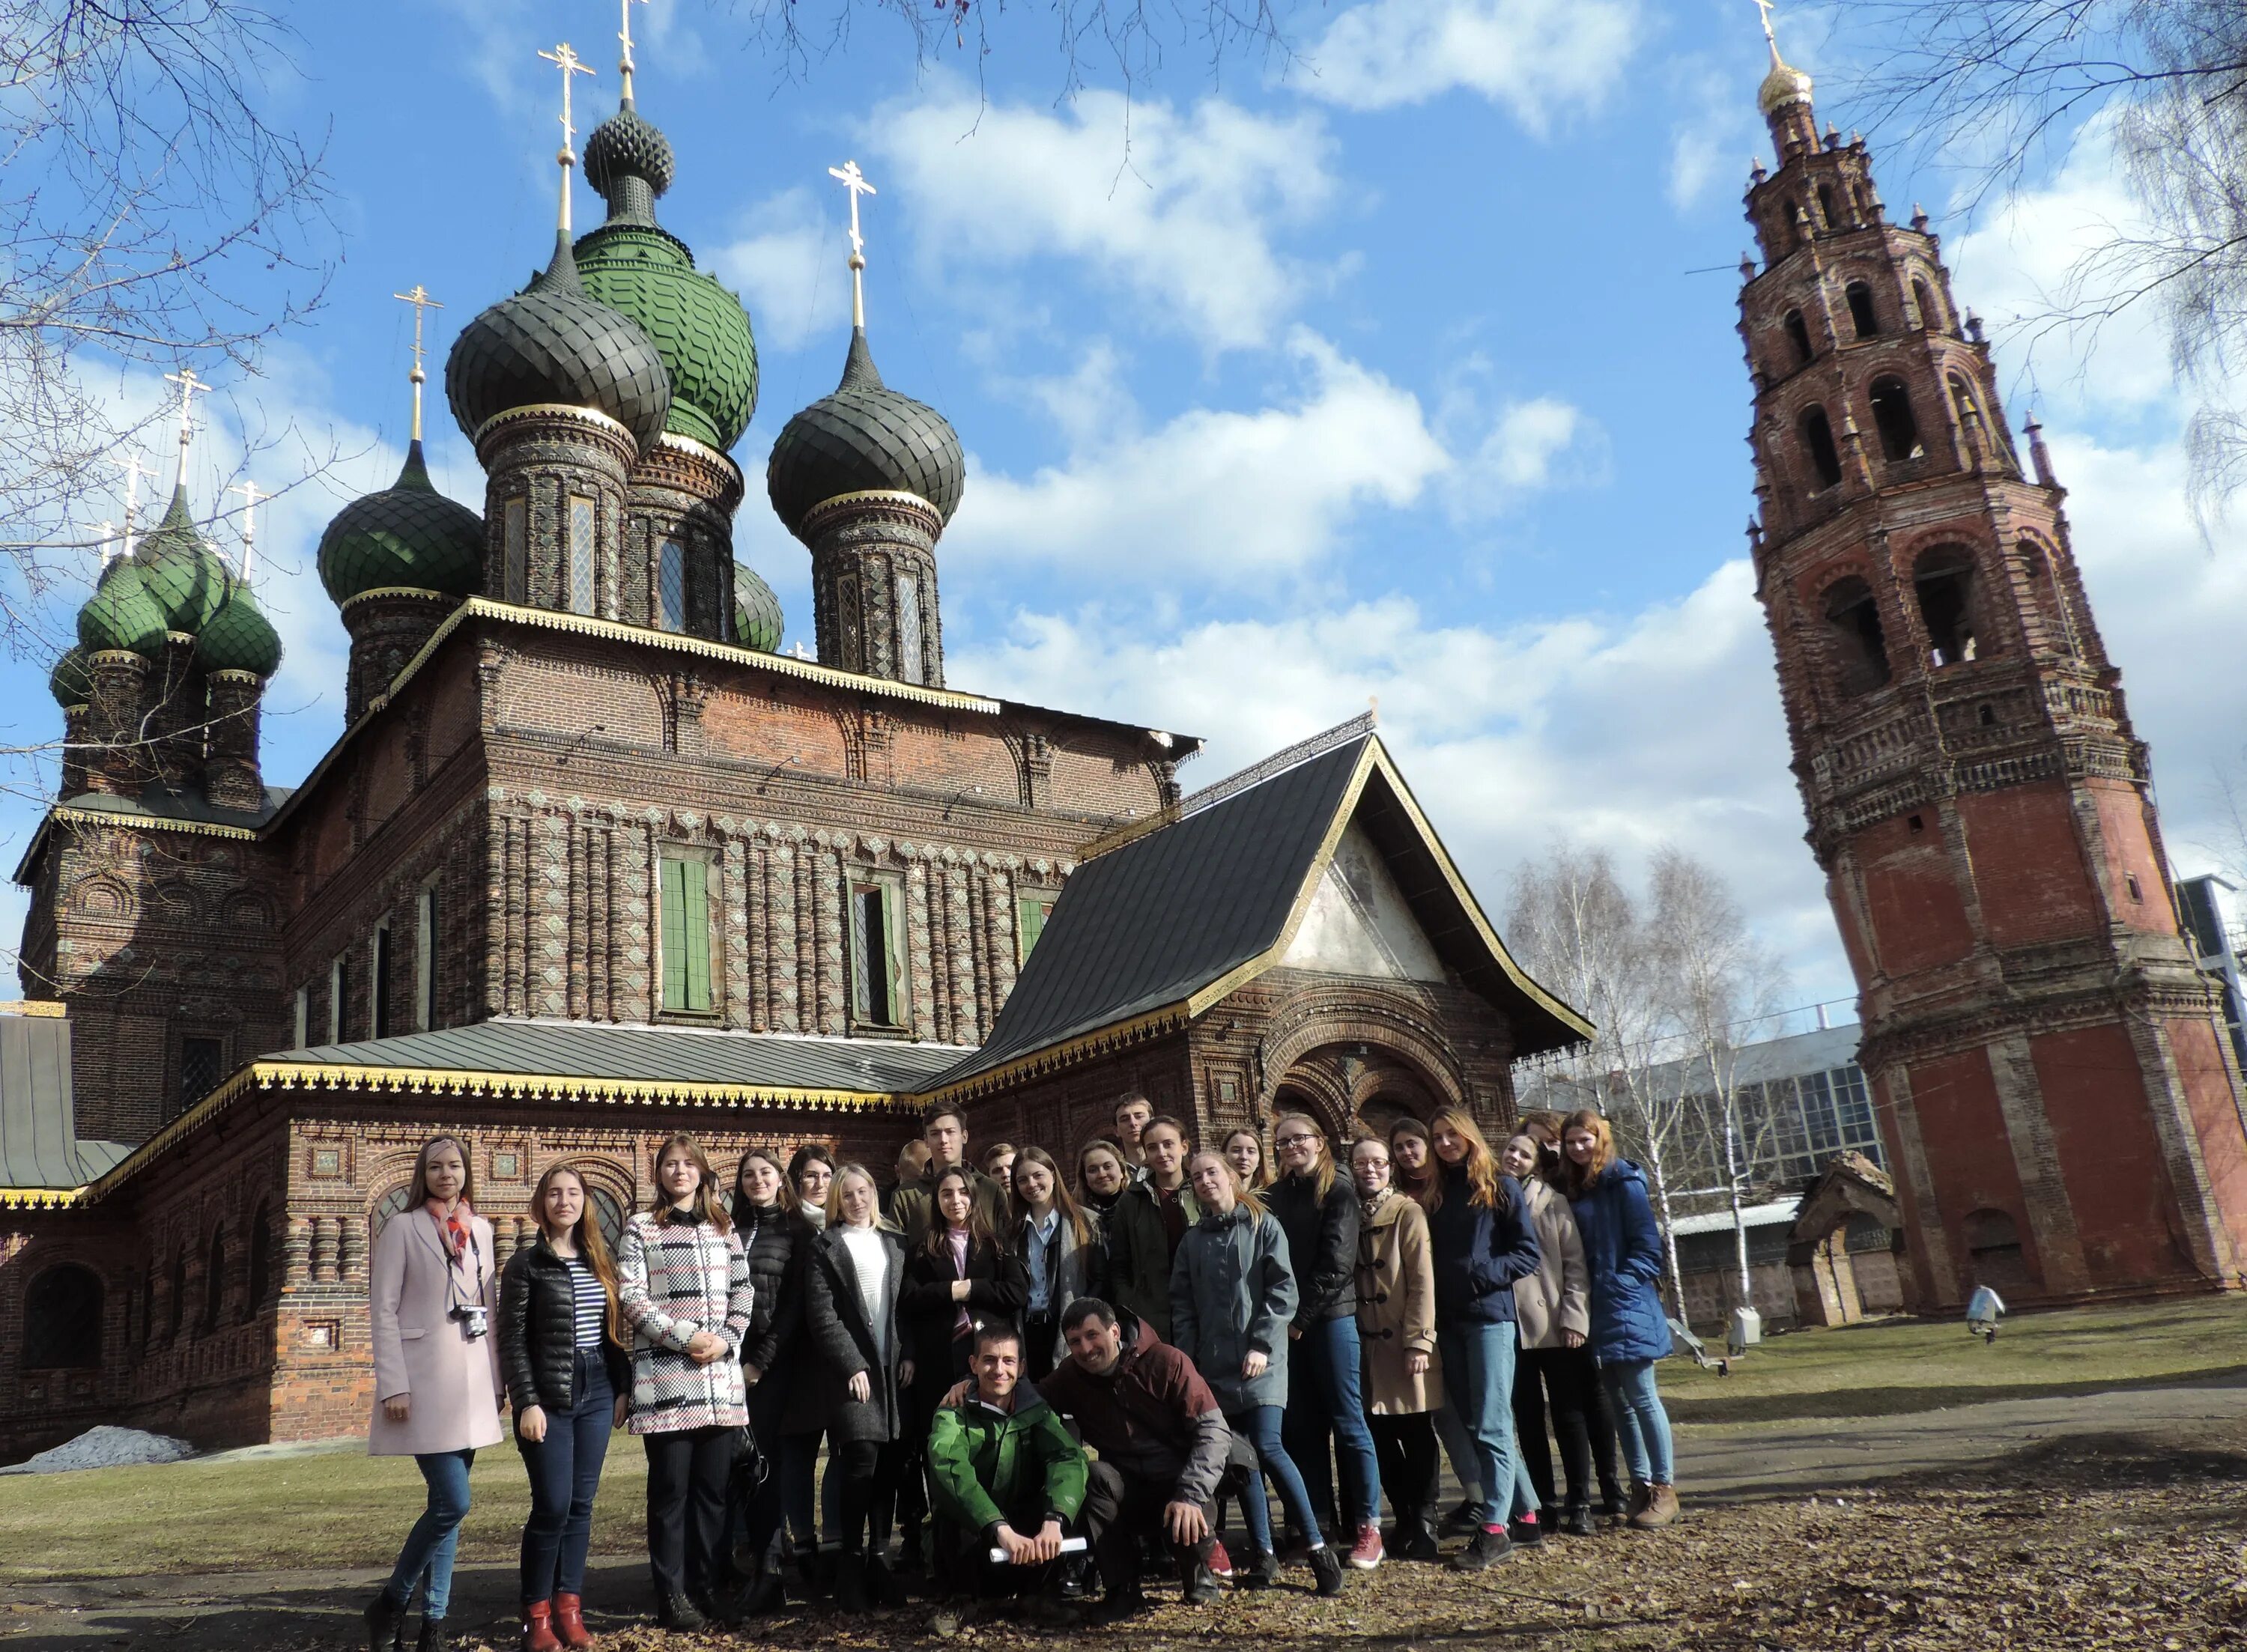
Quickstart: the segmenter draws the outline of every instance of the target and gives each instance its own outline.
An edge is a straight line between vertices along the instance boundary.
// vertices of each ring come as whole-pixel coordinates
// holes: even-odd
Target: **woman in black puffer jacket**
[[[728,1503],[729,1551],[742,1588],[738,1608],[745,1614],[766,1612],[783,1605],[781,1539],[783,1507],[778,1451],[792,1381],[784,1354],[801,1327],[801,1313],[790,1301],[789,1282],[799,1230],[794,1194],[779,1157],[763,1149],[751,1149],[738,1165],[732,1219],[744,1245],[756,1296],[751,1327],[742,1346],[741,1362],[752,1433],[765,1458],[765,1475],[753,1488],[737,1484]]]
[[[536,1652],[592,1644],[583,1622],[581,1598],[593,1507],[611,1433],[623,1423],[631,1389],[631,1359],[618,1337],[617,1273],[577,1172],[560,1165],[548,1168],[535,1188],[532,1206],[541,1237],[513,1255],[502,1273],[497,1339],[502,1373],[514,1409],[516,1439],[530,1478],[533,1506],[522,1539],[521,1573],[524,1645]]]

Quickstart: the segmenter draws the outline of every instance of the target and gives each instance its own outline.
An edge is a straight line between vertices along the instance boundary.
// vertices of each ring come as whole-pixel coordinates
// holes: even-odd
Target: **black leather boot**
[[[425,1614],[420,1623],[418,1652],[448,1652],[452,1643],[443,1619],[428,1617]]]
[[[386,1587],[366,1608],[364,1614],[367,1629],[369,1652],[397,1652],[403,1647],[406,1607],[405,1602],[394,1600]]]

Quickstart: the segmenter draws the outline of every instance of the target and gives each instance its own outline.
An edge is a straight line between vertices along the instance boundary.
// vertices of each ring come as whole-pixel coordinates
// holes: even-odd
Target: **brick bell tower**
[[[1755,166],[1746,204],[1764,260],[1744,259],[1740,328],[1753,384],[1759,518],[1748,529],[1814,850],[1860,987],[1863,1067],[1874,1087],[1907,1227],[1909,1287],[1923,1308],[1956,1307],[1980,1283],[2027,1301],[2241,1284],[2247,1267],[2247,1146],[2238,1073],[2218,1032],[2216,997],[2180,939],[2148,768],[2073,563],[2060,488],[2033,419],[2026,425],[2032,475],[2010,440],[1980,324],[1961,314],[1923,213],[1904,228],[1887,221],[1861,140],[1817,132],[1808,77],[1785,64],[1775,44],[1759,99],[1779,156],[1776,172]]]

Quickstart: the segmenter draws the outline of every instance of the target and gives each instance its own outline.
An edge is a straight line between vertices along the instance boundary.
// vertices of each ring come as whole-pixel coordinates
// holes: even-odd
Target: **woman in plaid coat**
[[[642,1437],[648,1460],[647,1533],[659,1621],[664,1627],[691,1630],[703,1626],[722,1575],[720,1562],[726,1492],[738,1434],[748,1419],[738,1357],[752,1319],[754,1292],[746,1253],[721,1204],[717,1183],[705,1153],[690,1136],[666,1140],[656,1156],[656,1207],[629,1219],[618,1249],[618,1302],[633,1336],[629,1430]]]

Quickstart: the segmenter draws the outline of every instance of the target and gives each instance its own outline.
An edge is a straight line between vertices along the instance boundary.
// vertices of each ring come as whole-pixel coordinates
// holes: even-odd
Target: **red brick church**
[[[758,368],[748,317],[655,215],[675,170],[671,146],[634,107],[628,72],[621,108],[587,137],[583,166],[608,215],[582,237],[563,228],[543,275],[475,316],[449,347],[446,399],[488,476],[481,513],[434,491],[416,440],[394,486],[348,505],[322,537],[318,566],[352,639],[345,733],[297,786],[269,788],[259,769],[258,708],[281,648],[248,585],[204,542],[183,488],[160,524],[106,568],[53,680],[68,742],[59,793],[16,874],[32,894],[21,952],[27,1013],[0,1017],[0,1452],[17,1456],[106,1421],[177,1432],[208,1445],[348,1433],[364,1425],[372,1390],[364,1298],[372,1232],[400,1203],[417,1143],[437,1130],[465,1131],[503,1253],[529,1234],[529,1191],[550,1163],[577,1164],[610,1225],[651,1194],[647,1154],[671,1130],[697,1131],[724,1167],[747,1145],[821,1141],[884,1166],[933,1097],[965,1101],[978,1136],[1074,1149],[1131,1086],[1207,1131],[1308,1106],[1331,1125],[1453,1102],[1496,1123],[1511,1115],[1510,1063],[1588,1030],[1516,967],[1366,719],[1190,797],[1176,778],[1192,737],[984,696],[946,679],[939,547],[964,484],[962,447],[942,414],[884,384],[859,311],[836,390],[790,419],[766,463],[767,497],[812,558],[816,659],[781,652],[778,605],[731,548]]]

